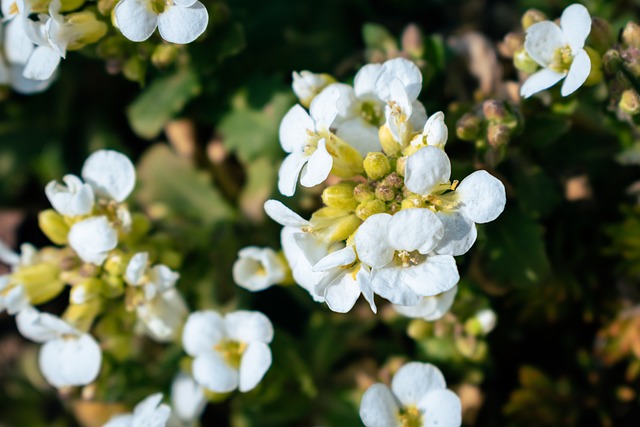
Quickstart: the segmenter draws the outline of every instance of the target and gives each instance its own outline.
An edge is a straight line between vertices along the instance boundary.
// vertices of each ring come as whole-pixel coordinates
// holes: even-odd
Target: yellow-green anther
[[[65,311],[62,318],[69,323],[82,332],[88,332],[91,328],[93,322],[100,312],[102,308],[102,302],[100,298],[94,298],[82,304],[70,304]]]
[[[364,169],[367,175],[370,179],[375,180],[379,179],[389,174],[391,170],[390,162],[385,154],[380,152],[370,152],[366,157],[363,163]]]
[[[366,201],[359,204],[356,210],[356,216],[362,220],[366,220],[370,216],[375,214],[382,213],[386,212],[386,205],[383,201],[375,199],[375,200]]]
[[[39,226],[43,233],[54,243],[59,245],[63,245],[67,243],[67,238],[70,228],[63,216],[53,209],[48,209],[41,212],[38,216],[38,220]]]
[[[349,211],[354,211],[359,203],[354,196],[354,190],[356,186],[356,182],[341,182],[341,183],[328,187],[322,192],[322,201],[327,206],[338,208]]]

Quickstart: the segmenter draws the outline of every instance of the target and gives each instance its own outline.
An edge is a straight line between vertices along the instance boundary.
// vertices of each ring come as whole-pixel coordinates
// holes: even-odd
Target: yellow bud
[[[70,293],[70,300],[72,304],[83,304],[92,299],[98,297],[102,290],[104,285],[103,281],[97,278],[93,277],[82,280],[80,283],[73,286]]]
[[[386,204],[380,200],[376,199],[374,200],[367,201],[359,204],[356,210],[356,216],[362,220],[365,220],[372,215],[386,212]]]
[[[175,45],[171,44],[159,44],[153,51],[151,57],[151,61],[156,68],[164,68],[168,66],[174,62],[178,55],[178,49]]]
[[[375,199],[375,194],[373,188],[368,184],[362,183],[357,185],[354,189],[353,194],[356,201],[360,203],[366,201]]]
[[[102,278],[103,281],[102,292],[103,295],[108,298],[115,298],[121,296],[124,292],[124,288],[125,288],[123,279],[119,276],[108,275],[104,275]]]
[[[472,317],[465,322],[464,327],[465,332],[469,335],[474,336],[479,336],[483,334],[483,330],[482,325],[478,319],[474,317]]]
[[[602,68],[602,57],[597,51],[590,47],[586,45],[585,49],[590,59],[591,63],[591,68],[590,73],[585,82],[585,86],[592,86],[597,84],[601,82],[604,78]]]
[[[70,227],[65,221],[63,216],[53,209],[48,209],[41,212],[38,217],[39,226],[43,233],[55,244],[62,245],[67,243],[67,237]]]
[[[403,177],[405,173],[405,169],[406,161],[407,157],[400,157],[397,159],[396,166],[396,171],[397,175]]]
[[[535,72],[538,68],[538,64],[531,58],[523,47],[514,53],[514,65],[517,69],[527,73],[531,73]]]
[[[74,36],[66,48],[69,50],[76,50],[81,48],[88,44],[94,43],[101,39],[107,32],[107,25],[103,22],[97,20],[95,14],[89,11],[83,11],[74,13],[65,16],[66,25],[70,27],[69,31],[73,33]]]
[[[125,257],[121,250],[116,249],[111,252],[109,256],[105,262],[103,267],[107,273],[116,276],[123,275],[126,270],[129,260],[129,259]]]
[[[401,209],[421,208],[425,208],[426,207],[426,203],[422,197],[414,194],[407,197],[401,202]]]
[[[399,153],[403,147],[395,140],[387,124],[384,124],[379,130],[379,137],[384,153],[390,156],[395,155]]]
[[[623,92],[620,100],[618,105],[621,110],[626,113],[630,115],[637,115],[640,111],[640,97],[637,91],[633,89],[628,89]]]
[[[380,152],[372,152],[368,153],[363,163],[364,169],[367,175],[370,179],[375,180],[379,179],[389,174],[391,170],[390,162],[386,155]]]
[[[112,11],[117,3],[117,0],[98,0],[97,5],[98,11],[104,16],[110,16]]]
[[[635,23],[630,21],[623,29],[621,37],[624,44],[630,47],[640,48],[640,26]]]
[[[49,301],[57,296],[64,289],[65,285],[60,279],[60,270],[58,266],[50,263],[41,263],[36,265],[20,267],[19,269],[11,274],[11,281],[16,284],[22,284],[29,299],[34,306]]]
[[[547,19],[546,15],[542,12],[536,9],[528,9],[522,17],[521,22],[523,29],[526,30],[532,25],[539,22],[546,21]]]
[[[459,119],[456,125],[456,133],[459,138],[464,141],[473,141],[478,137],[480,130],[481,125],[481,121],[475,114],[471,113],[466,113]]]
[[[322,192],[322,200],[325,205],[349,211],[354,211],[358,205],[358,201],[354,197],[354,190],[356,186],[356,182],[341,182],[341,183],[328,187]]]
[[[407,335],[416,340],[423,340],[430,337],[432,334],[433,327],[431,323],[421,319],[413,319],[409,324],[407,330]]]
[[[332,134],[327,139],[326,148],[333,158],[333,166],[330,173],[342,178],[350,178],[362,173],[364,170],[362,165],[363,161],[362,157],[357,150],[356,150],[344,141]]]
[[[68,306],[63,315],[63,319],[82,332],[87,332],[90,330],[94,320],[100,312],[102,308],[102,301],[98,298],[94,298],[82,304],[72,304]]]
[[[310,219],[311,227],[326,239],[332,241],[339,241],[347,239],[359,226],[361,222],[357,217],[350,212],[341,209],[330,207],[325,207],[316,211]]]

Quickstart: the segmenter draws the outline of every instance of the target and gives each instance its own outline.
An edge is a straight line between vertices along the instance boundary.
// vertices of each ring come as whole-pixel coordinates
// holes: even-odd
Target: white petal
[[[91,185],[97,195],[110,198],[118,202],[124,201],[132,191],[135,185],[136,179],[135,167],[129,158],[123,154],[112,150],[100,150],[95,152],[85,161],[82,171],[82,175],[85,181]]]
[[[362,398],[359,414],[363,424],[367,427],[402,427],[398,418],[399,407],[394,397],[388,387],[382,384],[374,384],[367,389]]]
[[[247,343],[255,342],[270,343],[273,338],[273,327],[267,316],[260,312],[254,311],[246,311],[242,310],[227,314],[224,318],[224,322],[228,337],[234,340]]]
[[[198,311],[190,314],[184,327],[182,337],[182,341],[184,349],[189,355],[194,356],[211,352],[214,346],[226,337],[224,319],[216,312],[208,310],[206,311]]]
[[[6,24],[4,36],[4,52],[8,62],[16,64],[26,64],[35,47],[33,42],[28,36],[26,32],[21,17],[16,17],[16,19],[11,20]]]
[[[359,270],[356,275],[356,279],[360,287],[360,290],[365,299],[369,304],[371,309],[374,314],[377,313],[377,308],[375,302],[373,289],[371,285],[371,273],[369,269],[365,266],[361,265]]]
[[[371,152],[378,152],[382,150],[381,144],[379,138],[378,128],[370,124],[360,117],[358,117],[342,122],[338,127],[335,134],[355,149],[364,157]]]
[[[561,89],[561,96],[567,96],[573,93],[581,86],[582,86],[589,76],[591,69],[591,62],[587,53],[584,49],[580,49],[574,57],[570,68]]]
[[[442,238],[434,250],[439,254],[457,256],[465,254],[473,245],[477,237],[477,232],[475,224],[469,219],[457,211],[448,212],[444,211],[440,211],[435,213],[444,225],[444,233]]]
[[[60,338],[45,343],[40,350],[39,359],[40,368],[45,379],[54,387],[79,386],[88,384],[95,380],[99,373],[102,360],[102,354],[99,346],[93,337],[88,334],[83,334],[78,338]]]
[[[387,61],[383,64],[383,68],[376,82],[376,91],[378,95],[382,100],[389,101],[391,98],[390,90],[393,79],[399,79],[405,87],[407,95],[411,101],[416,100],[422,88],[422,74],[417,66],[412,62],[403,58],[397,58]]]
[[[376,83],[379,76],[382,71],[382,64],[367,64],[359,70],[354,79],[354,89],[356,97],[360,98],[372,96],[376,94]]]
[[[334,126],[341,124],[343,120],[347,120],[352,118],[357,114],[356,107],[359,105],[352,87],[348,85],[340,83],[334,83],[326,87],[328,88],[336,88],[339,92],[339,96],[336,103],[337,112],[338,111]]]
[[[520,90],[520,94],[525,98],[528,98],[534,94],[544,90],[554,85],[563,78],[565,77],[565,74],[559,73],[546,68],[544,68],[529,77],[523,84]]]
[[[359,283],[354,276],[352,271],[345,271],[338,282],[328,287],[324,293],[325,300],[328,306],[332,311],[340,313],[347,313],[352,309],[361,293]]]
[[[29,298],[25,290],[24,286],[18,284],[8,291],[4,296],[2,304],[6,310],[9,315],[13,315],[21,311],[30,304]]]
[[[443,150],[439,148],[428,146],[419,150],[407,158],[405,170],[405,184],[408,189],[416,194],[427,195],[438,185],[449,181],[451,173],[451,166],[449,158]]]
[[[448,138],[448,129],[444,121],[444,114],[441,112],[437,112],[430,116],[425,125],[423,131],[426,136],[427,144],[433,146],[440,148],[444,147]]]
[[[110,224],[104,215],[99,217],[94,217],[78,222],[72,226],[68,235],[69,244],[83,261],[97,265],[101,265],[108,256],[108,252],[117,246],[117,232]]]
[[[416,100],[412,102],[410,112],[409,122],[411,126],[412,130],[416,131],[423,128],[425,126],[427,119],[427,115],[426,110],[423,104],[419,101]]]
[[[122,415],[116,415],[111,417],[107,423],[102,426],[104,427],[131,427],[133,420],[133,415],[129,414]]]
[[[299,174],[310,158],[303,152],[293,152],[286,157],[281,165],[278,175],[279,176],[278,185],[278,189],[280,193],[290,198],[295,192]]]
[[[169,6],[157,17],[158,29],[162,38],[169,42],[179,44],[187,44],[197,39],[206,30],[209,18],[207,10],[201,2],[196,1],[191,6],[185,7],[179,5]]]
[[[306,131],[313,131],[315,127],[313,120],[307,112],[301,105],[297,104],[291,108],[283,118],[280,124],[279,131],[279,137],[282,148],[289,153],[296,151],[302,151],[307,144],[309,136]]]
[[[285,271],[276,253],[270,248],[247,247],[239,251],[238,258],[234,264],[232,270],[232,274],[235,282],[240,286],[251,291],[258,291],[263,290],[283,280],[285,276]]]
[[[417,209],[404,209],[392,216],[388,226],[388,239],[390,244],[394,249],[399,251],[404,250],[411,252],[417,250],[424,255],[431,252],[442,238],[444,231],[444,227],[437,215],[428,209]]]
[[[43,313],[32,307],[28,306],[19,311],[16,317],[16,325],[21,335],[35,342],[43,343],[57,338],[63,334],[78,334],[78,331],[61,319],[56,316],[47,313]]]
[[[392,217],[391,215],[382,213],[373,215],[368,218],[361,224],[356,233],[355,240],[356,250],[360,261],[372,267],[381,268],[388,264],[393,260],[394,250],[390,245],[388,241],[388,226]]]
[[[147,252],[141,252],[135,254],[131,259],[128,264],[125,273],[125,280],[128,284],[136,286],[140,284],[147,267],[149,257]]]
[[[312,187],[321,183],[324,182],[329,175],[333,165],[333,159],[326,149],[325,139],[324,138],[318,141],[318,147],[308,159],[307,167],[302,172],[300,182],[304,187]]]
[[[504,186],[501,181],[494,177],[484,170],[480,170],[473,173],[466,177],[456,189],[459,203],[459,209],[462,214],[476,223],[486,223],[494,220],[503,212],[506,202],[506,195]]]
[[[38,46],[33,51],[23,71],[23,76],[28,79],[37,80],[47,80],[51,77],[59,65],[61,58],[59,54],[49,47],[42,46]]]
[[[437,367],[428,363],[410,362],[400,368],[392,379],[391,388],[394,394],[404,406],[417,405],[428,392],[435,390],[446,389],[446,382],[443,375]]]
[[[300,232],[300,228],[288,227],[284,227],[281,232],[281,244],[286,258],[292,272],[292,275],[297,284],[309,292],[310,295],[318,302],[323,302],[324,298],[315,294],[314,290],[315,286],[325,277],[325,272],[314,272],[308,258],[319,260],[328,254],[328,243],[316,238],[310,234]],[[304,243],[303,248],[301,250],[300,243]]]
[[[264,205],[265,213],[272,219],[282,225],[299,228],[305,227],[309,225],[309,222],[298,215],[279,201],[270,199],[266,201]]]
[[[169,290],[174,288],[175,284],[180,277],[179,273],[175,272],[165,265],[159,264],[153,266],[150,270],[149,275],[149,279],[151,283],[156,289],[159,292],[163,293]]]
[[[461,402],[458,396],[451,391],[446,390],[435,390],[428,393],[417,406],[425,412],[424,421],[424,427],[459,427],[462,423],[461,412],[462,414]]]
[[[550,21],[544,21],[533,24],[526,30],[526,36],[524,46],[526,51],[533,60],[543,67],[548,67],[553,61],[554,55],[556,50],[566,46],[568,42],[559,26]]]
[[[252,390],[262,379],[272,364],[272,356],[271,351],[267,344],[259,342],[251,342],[243,353],[239,369],[239,391],[244,392]]]
[[[197,356],[193,362],[192,366],[194,379],[202,386],[215,392],[221,393],[230,392],[238,387],[238,371],[227,364],[217,352],[210,351]]]
[[[563,11],[560,22],[560,25],[569,44],[573,52],[583,48],[591,30],[592,21],[589,13],[586,7],[577,3],[569,6]]]
[[[411,114],[412,110],[412,100],[408,96],[407,92],[404,86],[400,80],[396,78],[390,82],[391,84],[389,89],[390,91],[389,95],[390,97],[389,102],[395,103],[408,118]]]
[[[53,82],[57,78],[57,74],[55,71],[49,79],[43,80],[35,80],[26,78],[23,76],[24,66],[16,64],[11,64],[10,69],[10,83],[13,90],[21,94],[29,95],[41,92],[49,88]]]
[[[391,266],[376,270],[372,270],[371,282],[371,286],[374,292],[384,298],[395,304],[411,306],[418,304],[421,300],[422,296],[418,294],[404,282],[405,268],[400,266]]]
[[[348,246],[340,250],[333,252],[328,255],[324,257],[317,263],[313,267],[314,271],[321,271],[328,270],[334,268],[343,266],[347,266],[353,263],[356,259],[356,254],[353,246]]]
[[[315,123],[315,130],[319,132],[322,131],[328,131],[338,114],[338,101],[341,95],[339,90],[335,87],[329,86],[314,98],[310,106],[310,114]]]
[[[453,257],[448,255],[435,255],[429,257],[423,262],[415,266],[404,268],[404,273],[402,279],[415,293],[421,296],[434,296],[452,289],[459,282],[459,275],[455,261]]]
[[[174,341],[178,336],[180,330],[188,313],[188,309],[180,293],[174,289],[158,295],[149,300],[148,296],[146,302],[137,306],[136,311],[138,318],[143,324],[146,334],[155,341],[164,343]],[[144,288],[152,287],[148,285]]]
[[[173,413],[181,420],[185,422],[191,422],[199,418],[207,403],[203,388],[195,382],[192,377],[180,372],[174,380],[171,389],[171,398]]]
[[[162,393],[156,393],[147,397],[139,403],[138,403],[134,409],[132,424],[134,426],[164,427],[170,416],[171,411],[168,405],[164,404],[160,404],[163,397]]]
[[[20,256],[14,251],[9,248],[5,243],[0,240],[0,261],[10,266],[17,265],[20,261]]]
[[[420,318],[427,321],[433,321],[439,319],[449,311],[455,299],[458,288],[457,286],[450,290],[432,297],[424,297],[417,305],[409,306],[394,305],[393,308],[399,313],[407,317],[416,318]]]
[[[148,39],[153,33],[157,25],[157,15],[152,11],[149,0],[121,0],[116,6],[114,10],[114,15],[117,26],[125,37],[130,40],[136,42],[140,42]]]

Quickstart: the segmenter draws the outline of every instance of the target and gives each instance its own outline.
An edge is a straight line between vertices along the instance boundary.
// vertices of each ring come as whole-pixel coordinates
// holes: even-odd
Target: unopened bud
[[[503,102],[494,99],[490,99],[485,101],[482,106],[484,116],[487,120],[492,121],[501,122],[506,118],[507,114],[505,107]]]
[[[389,186],[395,189],[401,189],[404,184],[404,180],[395,172],[393,172],[383,179],[381,183],[384,185]]]
[[[523,48],[524,42],[524,38],[522,34],[518,32],[510,32],[504,37],[500,52],[506,57],[513,58],[515,52]]]
[[[621,35],[622,42],[628,47],[640,48],[640,27],[635,23],[630,21],[624,28]]]
[[[124,292],[124,282],[120,276],[104,275],[102,278],[104,282],[102,289],[102,293],[105,297],[110,298],[115,298],[121,296]]]
[[[375,194],[377,199],[381,200],[386,202],[395,199],[396,195],[396,194],[395,190],[391,187],[386,185],[381,184],[376,187]]]
[[[101,293],[103,286],[103,281],[97,278],[88,278],[73,286],[70,292],[70,300],[72,304],[83,304],[93,298],[97,297]]]
[[[330,74],[316,74],[306,70],[299,72],[292,72],[292,87],[301,104],[308,109],[313,99],[327,86],[336,81]]]
[[[114,249],[110,254],[103,266],[104,270],[108,273],[112,275],[117,276],[124,274],[128,265],[128,261],[120,250]]]
[[[605,72],[610,75],[615,74],[621,67],[623,63],[621,56],[619,51],[614,49],[609,49],[605,54],[602,59],[603,64]]]
[[[630,115],[637,115],[640,111],[640,97],[637,91],[633,89],[628,89],[623,92],[620,100],[618,105],[621,110],[626,113]]]
[[[359,203],[375,199],[375,194],[373,189],[367,184],[361,183],[354,188],[353,195],[356,201],[360,202]]]
[[[353,213],[338,208],[330,207],[324,207],[315,211],[310,220],[311,227],[319,233],[325,240],[332,241],[341,241],[346,239],[357,229],[361,222]]]
[[[94,298],[82,304],[70,304],[63,314],[62,318],[81,332],[87,332],[91,327],[96,316],[100,313],[102,306],[101,300],[98,298]]]
[[[333,158],[333,166],[330,173],[342,178],[351,178],[363,172],[363,159],[359,152],[339,138],[332,134],[327,141],[327,149],[331,154]]]
[[[11,275],[11,280],[24,286],[25,291],[32,305],[38,305],[49,301],[59,295],[65,287],[64,282],[60,280],[60,271],[58,266],[48,263],[42,263],[34,265],[21,267]]]
[[[430,337],[432,334],[433,329],[433,325],[425,320],[419,319],[413,319],[409,324],[407,328],[407,335],[415,340],[423,340]]]
[[[511,134],[511,130],[506,125],[500,124],[493,124],[488,127],[487,132],[487,141],[493,148],[497,148],[505,145],[509,142]]]
[[[471,113],[466,113],[459,119],[456,125],[456,133],[458,137],[462,140],[467,141],[472,141],[476,139],[480,131],[481,121],[475,114]]]
[[[402,50],[406,53],[415,58],[419,58],[423,56],[424,52],[424,45],[421,32],[418,26],[414,24],[411,24],[407,26],[402,35],[401,42]]]
[[[356,210],[356,216],[362,220],[365,220],[372,215],[386,212],[386,204],[380,200],[376,199],[374,200],[367,201],[359,204]]]
[[[401,209],[426,208],[426,203],[422,197],[418,195],[412,194],[402,200],[401,205]]]
[[[538,69],[538,65],[529,55],[524,48],[523,48],[515,52],[513,59],[515,68],[526,73],[534,73]]]
[[[165,68],[170,65],[174,62],[178,55],[178,48],[173,44],[165,44],[163,43],[156,46],[151,56],[151,62],[155,67],[160,69]]]
[[[433,146],[443,148],[446,144],[448,137],[448,129],[444,120],[444,113],[440,111],[430,116],[425,125],[423,132],[426,137],[426,141],[429,146]]]
[[[348,211],[354,211],[359,203],[354,196],[354,190],[357,184],[353,182],[341,182],[341,183],[325,188],[322,194],[322,201],[327,206],[338,208]]]
[[[391,170],[390,164],[388,158],[384,153],[378,152],[370,152],[365,158],[363,163],[364,169],[368,177],[373,180],[376,180],[385,176],[389,174]]]
[[[548,20],[547,16],[542,12],[536,9],[528,9],[522,17],[521,22],[523,29],[526,30],[531,26],[536,23]]]
[[[588,44],[602,54],[613,45],[614,41],[613,33],[609,22],[602,18],[593,15],[592,20],[591,31],[589,35]]]
[[[384,153],[390,156],[395,155],[400,152],[403,147],[396,141],[387,124],[385,124],[379,128],[379,137]]]
[[[64,217],[56,211],[52,209],[48,209],[39,213],[38,218],[39,227],[46,236],[55,244],[62,245],[67,243],[67,237],[70,229],[69,225],[65,222]]]
[[[397,159],[396,166],[396,172],[399,176],[403,177],[405,175],[405,171],[406,161],[407,157],[400,157]]]

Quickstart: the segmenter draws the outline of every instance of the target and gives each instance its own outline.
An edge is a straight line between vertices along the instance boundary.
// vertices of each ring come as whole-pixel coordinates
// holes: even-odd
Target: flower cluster
[[[492,222],[504,209],[506,200],[504,184],[484,170],[476,171],[460,182],[451,180],[451,163],[444,150],[448,135],[443,113],[439,112],[428,117],[418,98],[422,84],[422,73],[411,61],[397,57],[382,64],[366,64],[356,75],[353,87],[323,78],[295,80],[296,93],[318,93],[310,103],[309,112],[299,105],[294,106],[283,118],[280,128],[280,139],[284,150],[290,153],[284,161],[279,172],[279,188],[284,196],[294,195],[298,178],[303,186],[309,187],[324,183],[331,174],[343,180],[325,188],[322,194],[323,206],[308,221],[275,200],[266,201],[265,212],[284,227],[281,237],[283,250],[296,282],[309,291],[316,301],[324,301],[335,312],[348,312],[362,294],[376,312],[374,293],[397,305],[399,311],[414,317],[433,318],[444,314],[452,303],[459,277],[454,257],[466,253],[476,240],[476,223]],[[306,82],[311,86],[328,82],[321,91],[316,87],[300,88]]]

